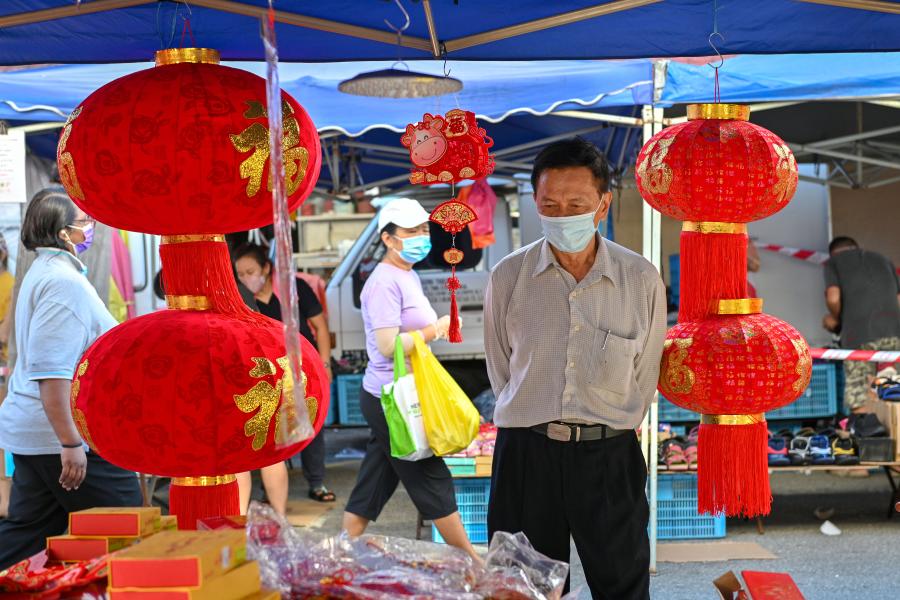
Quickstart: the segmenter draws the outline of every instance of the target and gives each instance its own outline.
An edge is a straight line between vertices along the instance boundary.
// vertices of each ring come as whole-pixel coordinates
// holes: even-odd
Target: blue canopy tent
[[[411,20],[402,40],[402,55],[408,59],[448,58],[470,60],[539,60],[702,56],[710,53],[707,38],[715,26],[725,35],[722,52],[749,54],[900,51],[900,4],[887,0],[852,2],[844,0],[757,0],[753,2],[720,0],[715,20],[713,0],[590,0],[491,2],[459,2],[451,0],[405,1]],[[0,9],[0,64],[135,62],[148,60],[156,49],[178,45],[182,29],[180,17],[190,17],[197,44],[220,49],[225,60],[259,60],[262,56],[258,19],[266,14],[267,0],[169,0],[6,0]],[[286,61],[394,60],[398,57],[397,38],[384,19],[401,26],[405,19],[394,3],[381,0],[335,0],[301,3],[284,0],[275,2],[280,55]]]

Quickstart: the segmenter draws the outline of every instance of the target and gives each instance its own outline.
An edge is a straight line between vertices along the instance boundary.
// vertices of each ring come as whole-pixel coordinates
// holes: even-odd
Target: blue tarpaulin
[[[517,0],[513,1],[431,0],[439,56],[443,47],[450,59],[483,60],[545,60],[700,56],[712,54],[707,37],[715,28],[724,35],[720,51],[735,54],[900,51],[900,16],[897,1],[868,2],[869,7],[881,6],[883,10],[837,7],[804,0],[649,0]],[[267,0],[235,0],[221,3],[244,15],[209,9],[210,0],[185,3],[149,1],[134,7],[92,12],[99,0],[81,0],[77,16],[47,19],[57,13],[28,15],[40,10],[67,8],[75,13],[76,0],[4,0],[0,5],[0,64],[139,62],[149,60],[156,49],[180,45],[184,31],[183,18],[190,17],[192,34],[185,39],[194,45],[220,49],[226,60],[260,60],[263,56],[258,21]],[[385,19],[400,27],[405,20],[395,3],[382,0],[330,0],[323,2],[276,0],[277,20],[304,23],[304,27],[279,22],[277,29],[280,56],[287,61],[395,60],[398,55],[395,38]],[[402,56],[409,59],[433,58],[424,2],[401,0],[411,17]],[[504,29],[524,25],[524,35]]]
[[[381,127],[399,131],[426,112],[441,113],[458,106],[475,111],[484,122],[493,123],[513,115],[544,115],[551,111],[589,107],[635,106],[652,102],[652,62],[647,60],[623,61],[570,61],[486,63],[449,62],[447,66],[452,76],[464,81],[464,89],[456,95],[418,99],[373,98],[349,95],[337,91],[338,83],[359,73],[387,68],[390,63],[282,64],[279,69],[282,87],[304,105],[320,131],[335,130],[354,136],[371,129]],[[0,119],[39,121],[64,121],[70,112],[93,91],[112,80],[141,69],[153,67],[149,64],[65,65],[0,73]],[[419,72],[443,74],[444,65],[440,63],[413,64]],[[265,64],[244,62],[230,65],[265,76]]]

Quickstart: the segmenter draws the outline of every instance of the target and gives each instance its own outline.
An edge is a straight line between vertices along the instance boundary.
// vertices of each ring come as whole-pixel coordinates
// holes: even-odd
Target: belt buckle
[[[547,437],[553,440],[563,442],[569,442],[572,437],[572,431],[570,427],[566,425],[558,423],[549,423],[547,426]]]

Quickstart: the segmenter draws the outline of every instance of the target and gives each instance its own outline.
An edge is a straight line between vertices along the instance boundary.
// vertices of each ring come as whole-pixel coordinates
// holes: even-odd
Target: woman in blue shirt
[[[16,303],[15,324],[18,358],[9,383],[9,394],[0,408],[0,447],[12,453],[15,467],[8,517],[0,522],[0,570],[43,550],[47,537],[66,532],[69,512],[100,506],[141,506],[142,496],[135,474],[114,466],[86,448],[70,413],[71,382],[77,363],[90,344],[116,324],[86,277],[86,268],[76,255],[87,250],[93,239],[93,220],[75,206],[60,185],[40,191],[29,204],[20,233],[25,248],[38,254],[21,284]]]

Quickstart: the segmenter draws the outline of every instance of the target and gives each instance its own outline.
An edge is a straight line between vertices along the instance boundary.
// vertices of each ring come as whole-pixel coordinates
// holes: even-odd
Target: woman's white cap
[[[418,201],[410,198],[398,198],[391,201],[381,208],[378,218],[378,225],[379,231],[383,230],[387,225],[392,223],[402,228],[414,228],[429,220],[429,214]]]

